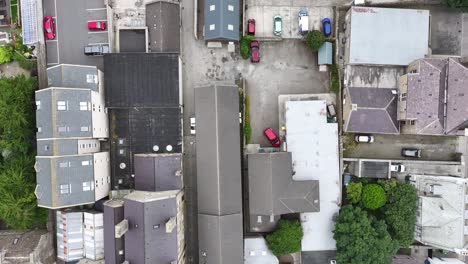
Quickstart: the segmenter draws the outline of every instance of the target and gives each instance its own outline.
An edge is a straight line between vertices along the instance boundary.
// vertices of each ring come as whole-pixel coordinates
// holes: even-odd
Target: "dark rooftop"
[[[146,6],[146,24],[148,28],[150,47],[151,52],[180,52],[180,34],[178,34],[180,29],[180,10],[179,3],[162,1],[158,1],[147,5]]]
[[[361,177],[368,178],[378,178],[387,179],[389,175],[389,162],[368,161],[362,161],[361,166]]]
[[[107,108],[122,107],[179,107],[179,59],[178,54],[172,53],[119,53],[115,54],[106,54],[104,57],[105,77],[106,101]]]
[[[332,250],[327,250],[329,251],[302,251],[301,254],[302,263],[313,264],[326,264],[330,263],[331,260],[336,260],[336,251]]]
[[[346,122],[345,131],[348,132],[376,133],[391,134],[399,134],[399,124],[397,120],[397,95],[391,92],[395,89],[380,88],[348,87],[349,98],[352,109],[349,114],[348,118],[345,118]]]
[[[122,108],[120,109],[109,109],[111,144],[111,171],[113,183],[113,189],[117,186],[119,178],[123,181],[119,188],[133,186],[133,180],[131,176],[134,172],[133,154],[146,153],[180,153],[182,141],[181,135],[180,112],[180,108]],[[172,151],[167,151],[166,148],[169,144],[173,147]],[[159,150],[155,151],[156,145]],[[122,170],[123,162],[125,166]]]
[[[121,53],[128,52],[146,52],[146,45],[147,47],[146,38],[146,33],[144,29],[120,29],[119,32],[119,52],[123,52]]]

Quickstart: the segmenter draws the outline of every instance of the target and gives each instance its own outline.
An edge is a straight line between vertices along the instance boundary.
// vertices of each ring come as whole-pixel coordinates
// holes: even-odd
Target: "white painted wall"
[[[109,131],[108,124],[107,111],[105,108],[104,98],[103,94],[100,94],[94,91],[91,91],[92,116],[92,120],[93,138],[108,138]]]
[[[96,201],[101,199],[105,197],[109,194],[110,190],[110,157],[109,152],[100,152],[93,155],[94,158],[93,163],[94,173],[95,199]]]
[[[100,143],[98,139],[79,139],[78,141],[77,139],[77,144],[78,154],[89,154],[97,152],[99,152],[100,148]]]

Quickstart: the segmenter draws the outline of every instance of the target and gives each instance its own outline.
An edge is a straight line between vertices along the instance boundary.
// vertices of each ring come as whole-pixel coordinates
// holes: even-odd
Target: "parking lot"
[[[102,57],[96,56],[88,56],[84,55],[84,46],[91,44],[109,44],[107,30],[101,31],[88,31],[87,24],[88,21],[107,21],[107,14],[105,5],[103,0],[85,0],[81,1],[71,0],[44,0],[43,5],[44,16],[51,16],[55,19],[56,38],[53,40],[46,40],[46,58],[48,67],[63,63],[89,65],[95,65],[102,69]]]
[[[247,93],[250,103],[250,123],[252,127],[251,143],[259,143],[263,146],[270,146],[263,134],[263,130],[268,127],[272,127],[277,132],[279,127],[278,120],[278,96],[281,94],[307,94],[328,92],[329,85],[328,72],[319,72],[316,63],[316,54],[311,52],[304,42],[297,40],[285,40],[278,42],[261,42],[261,62],[257,64],[250,63],[250,61],[243,61],[242,66],[242,76],[246,79]]]
[[[355,157],[381,159],[412,159],[410,158],[405,158],[401,156],[401,148],[417,148],[422,150],[421,160],[450,161],[456,160],[455,152],[459,152],[459,142],[457,137],[426,136],[414,135],[374,135],[375,140],[374,143],[359,143],[350,151],[345,150],[345,156],[350,158]],[[351,139],[351,135],[346,139]]]
[[[309,14],[309,31],[314,29],[321,30],[321,20],[324,18],[329,18],[333,22],[333,9],[328,7],[314,7],[288,6],[257,5],[256,5],[248,5],[245,16],[246,19],[255,19],[256,23],[256,32],[255,34],[257,38],[262,38],[266,39],[271,38],[278,38],[273,33],[273,18],[276,14],[282,17],[282,31],[281,38],[288,39],[300,39],[303,37],[299,32],[298,26],[299,26],[298,14],[300,10],[307,10]]]

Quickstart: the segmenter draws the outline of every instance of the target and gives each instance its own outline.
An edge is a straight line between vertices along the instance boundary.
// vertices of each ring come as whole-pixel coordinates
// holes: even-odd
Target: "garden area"
[[[34,92],[37,86],[37,82],[35,78],[27,77],[23,75],[7,78],[6,77],[0,78],[0,195],[0,218],[5,226],[10,229],[19,230],[27,229],[43,225],[47,218],[47,210],[37,207],[36,198],[34,194],[36,180],[34,167],[35,159],[35,151],[34,147],[35,139],[35,117]]]
[[[13,41],[4,45],[5,46],[0,46],[0,64],[3,64],[15,61],[19,64],[20,67],[28,71],[35,71],[37,67],[36,60],[31,59],[33,58],[32,53],[34,49],[23,44],[21,34],[21,28],[12,28],[11,31],[12,39]]]
[[[351,264],[379,263],[384,264],[391,263],[393,257],[400,248],[408,248],[414,241],[414,232],[416,220],[416,213],[418,198],[416,190],[411,184],[399,182],[395,179],[381,180],[372,183],[365,180],[350,183],[346,188],[346,205],[343,205],[337,218],[334,233],[337,246],[337,262]]]

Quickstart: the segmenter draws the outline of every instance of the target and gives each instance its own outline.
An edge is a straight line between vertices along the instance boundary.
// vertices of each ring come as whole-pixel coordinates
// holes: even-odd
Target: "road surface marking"
[[[88,11],[93,11],[102,10],[106,10],[105,6],[104,8],[95,8],[85,9]]]
[[[88,34],[95,34],[104,33],[108,33],[108,31],[89,31]]]
[[[59,64],[60,62],[60,53],[58,40],[59,36],[58,23],[59,25],[58,21],[57,4],[56,5],[57,1],[58,0],[54,0],[55,16],[55,29],[56,33],[57,49],[57,60]]]
[[[88,45],[107,45],[110,43],[88,43]]]

